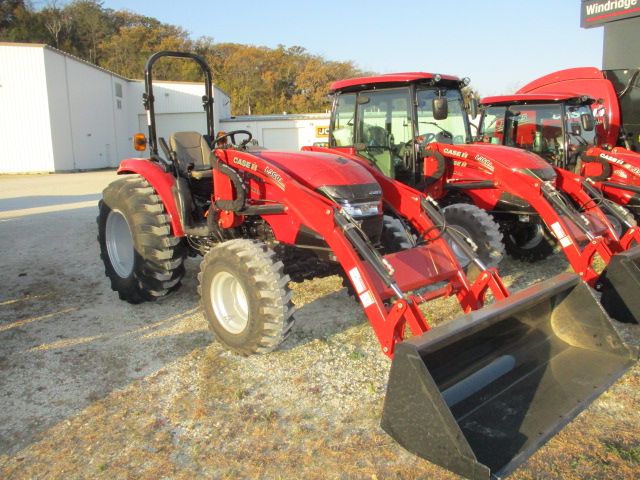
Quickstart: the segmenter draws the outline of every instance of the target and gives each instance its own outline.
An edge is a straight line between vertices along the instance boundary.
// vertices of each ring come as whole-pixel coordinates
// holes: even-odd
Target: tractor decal
[[[468,153],[450,149],[448,148],[444,148],[443,151],[446,154],[453,155],[462,158],[468,158]]]
[[[257,171],[258,167],[256,164],[240,158],[236,157],[233,158],[233,163],[241,166],[254,171]]]

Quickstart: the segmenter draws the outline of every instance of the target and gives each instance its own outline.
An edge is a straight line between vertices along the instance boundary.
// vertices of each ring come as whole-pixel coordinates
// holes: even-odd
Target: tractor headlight
[[[382,215],[382,192],[380,186],[376,183],[370,183],[366,184],[326,185],[319,188],[318,191],[332,200],[344,210],[347,214],[353,218],[372,217],[370,216]]]
[[[381,201],[373,201],[369,202],[353,203],[346,202],[340,204],[347,214],[353,218],[365,217],[369,216],[378,215],[382,212],[382,206]]]

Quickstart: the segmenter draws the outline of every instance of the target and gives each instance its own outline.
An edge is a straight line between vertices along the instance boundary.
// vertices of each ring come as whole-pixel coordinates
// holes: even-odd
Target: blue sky
[[[470,77],[474,88],[483,96],[511,93],[535,78],[565,68],[588,66],[602,67],[603,28],[580,29],[580,0],[420,0],[407,0],[396,3],[390,0],[326,2],[299,2],[279,0],[248,0],[233,2],[221,2],[217,0],[104,0],[103,7],[117,10],[126,9],[172,24],[181,26],[190,32],[193,39],[208,35],[217,43],[228,42],[275,47],[279,44],[304,47],[309,53],[321,55],[329,60],[352,61],[360,68],[381,73],[420,71]]]

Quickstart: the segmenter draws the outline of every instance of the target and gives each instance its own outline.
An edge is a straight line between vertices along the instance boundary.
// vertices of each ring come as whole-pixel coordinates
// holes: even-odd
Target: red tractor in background
[[[622,211],[613,204],[606,212],[627,228],[624,237],[620,238],[595,198],[574,178],[557,171],[540,156],[523,150],[473,141],[461,89],[467,82],[454,77],[414,72],[336,81],[330,89],[334,96],[329,142],[331,150],[358,156],[366,160],[383,173],[428,194],[444,207],[443,214],[448,224],[478,245],[481,257],[487,258],[493,244],[500,242],[497,229],[485,227],[492,219],[478,221],[478,207],[489,212],[500,228],[507,253],[518,259],[535,261],[552,253],[557,242],[575,271],[588,283],[599,290],[614,279],[609,273],[596,271],[594,263],[597,253],[606,263],[624,261],[628,268],[628,278],[620,279],[613,290],[621,291],[631,284],[634,291],[640,284],[640,271],[634,262],[640,258],[640,251],[627,251],[640,237],[640,231],[630,224]],[[603,298],[603,305],[624,304],[624,308],[614,308],[618,320],[638,323],[640,311],[635,305],[634,294],[629,294],[624,301],[616,293],[611,299]]]
[[[640,154],[618,147],[605,149],[599,146],[601,138],[596,131],[596,124],[590,107],[596,102],[592,97],[566,93],[531,93],[489,97],[482,100],[482,115],[479,123],[478,136],[480,141],[523,149],[538,154],[555,167],[584,177],[585,181],[575,179],[595,198],[601,198],[600,205],[616,228],[619,235],[635,224],[634,217],[640,218],[640,198],[636,192],[640,192]],[[616,204],[627,208],[616,210],[627,220],[626,225],[619,222],[620,215],[615,216],[610,213]]]
[[[440,226],[445,223],[430,197],[385,175],[357,156],[328,151],[276,152],[250,145],[250,131],[213,133],[212,75],[203,58],[191,53],[159,52],[146,61],[144,102],[149,122],[149,158],[129,158],[120,163],[118,178],[104,190],[98,214],[98,239],[107,277],[120,298],[135,304],[165,296],[180,287],[186,257],[202,255],[198,289],[206,318],[218,341],[226,348],[242,355],[270,352],[289,336],[294,322],[289,272],[312,269],[317,275],[342,271],[375,331],[383,352],[393,359],[382,421],[383,428],[406,448],[431,461],[471,479],[483,480],[512,471],[634,364],[639,353],[623,343],[589,287],[575,274],[564,274],[511,295],[494,269],[488,269],[464,240],[451,230],[444,239]],[[206,79],[203,106],[207,116],[206,132],[175,132],[168,141],[156,138],[152,67],[162,57],[190,58],[202,68]],[[419,306],[442,296],[455,296],[466,314],[431,330]],[[472,284],[448,244],[456,245],[482,272]],[[496,301],[482,309],[488,292]],[[145,148],[145,138],[136,137],[140,149]],[[407,325],[414,336],[404,341]]]
[[[640,68],[635,67],[627,69],[612,70],[602,71],[593,67],[582,67],[558,71],[539,78],[521,88],[515,93],[546,93],[559,94],[566,93],[592,96],[597,101],[591,105],[597,121],[598,146],[619,147],[632,151],[637,151],[640,144]]]
[[[562,108],[567,116],[566,123],[558,121],[556,126],[562,129],[557,132],[562,134],[550,143],[546,141],[531,147],[540,150],[545,149],[543,153],[553,165],[573,171],[590,180],[589,184],[602,191],[605,197],[626,207],[638,221],[640,217],[640,153],[636,153],[640,142],[640,89],[638,85],[640,70],[625,71],[626,80],[622,85],[615,75],[611,81],[606,73],[594,68],[574,68],[553,73],[535,80],[519,90],[517,95],[524,94],[519,101],[525,101],[536,110],[544,107],[537,105],[546,104],[546,110]],[[592,110],[596,129],[587,131],[580,127],[578,116],[588,118],[588,107]],[[494,106],[498,109],[511,103],[508,97],[492,97],[482,101],[488,106]]]

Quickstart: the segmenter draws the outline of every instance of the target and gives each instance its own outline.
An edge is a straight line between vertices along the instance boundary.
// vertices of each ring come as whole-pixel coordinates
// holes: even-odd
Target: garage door
[[[299,144],[299,136],[300,128],[273,128],[269,129],[265,128],[262,131],[264,147],[268,149],[279,150],[299,150],[301,146]]]

